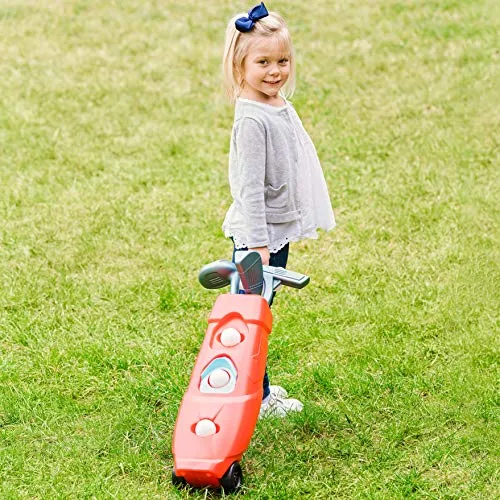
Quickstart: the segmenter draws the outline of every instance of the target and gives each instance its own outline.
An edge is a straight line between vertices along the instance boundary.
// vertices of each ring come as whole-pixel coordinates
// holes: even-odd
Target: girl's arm
[[[265,200],[266,144],[266,133],[262,124],[249,117],[245,117],[239,121],[236,136],[237,161],[239,178],[239,200],[245,220],[245,237],[248,247],[257,250],[265,260],[269,253],[267,247],[269,242],[267,228]]]

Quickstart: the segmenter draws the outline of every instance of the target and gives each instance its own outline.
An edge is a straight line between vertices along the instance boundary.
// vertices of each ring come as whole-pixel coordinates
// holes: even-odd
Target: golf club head
[[[264,280],[262,260],[260,254],[255,251],[237,251],[235,257],[235,262],[241,282],[242,286],[246,294],[254,294],[261,295],[264,285]]]
[[[227,260],[219,260],[206,265],[200,270],[198,278],[203,287],[210,289],[216,289],[228,286],[231,282],[231,275],[237,271],[235,264]]]

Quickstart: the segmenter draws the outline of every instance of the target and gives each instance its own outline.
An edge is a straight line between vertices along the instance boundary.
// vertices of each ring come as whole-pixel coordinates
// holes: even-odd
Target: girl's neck
[[[286,101],[279,94],[274,97],[270,97],[266,96],[266,98],[257,96],[253,93],[243,90],[239,96],[239,98],[245,99],[276,107],[281,107],[285,105]]]

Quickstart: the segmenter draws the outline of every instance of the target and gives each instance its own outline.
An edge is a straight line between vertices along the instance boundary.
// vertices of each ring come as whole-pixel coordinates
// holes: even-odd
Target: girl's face
[[[272,103],[279,100],[279,91],[288,79],[290,71],[290,53],[283,49],[283,45],[277,37],[266,38],[262,37],[252,43],[244,61],[244,75],[243,90],[240,96],[258,101]]]

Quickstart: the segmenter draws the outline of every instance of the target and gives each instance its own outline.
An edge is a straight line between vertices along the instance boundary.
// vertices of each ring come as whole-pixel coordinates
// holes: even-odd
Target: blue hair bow
[[[248,17],[241,17],[235,21],[235,26],[237,30],[244,33],[252,30],[256,21],[269,15],[267,10],[263,2],[259,3],[261,4],[252,8],[248,13]]]

